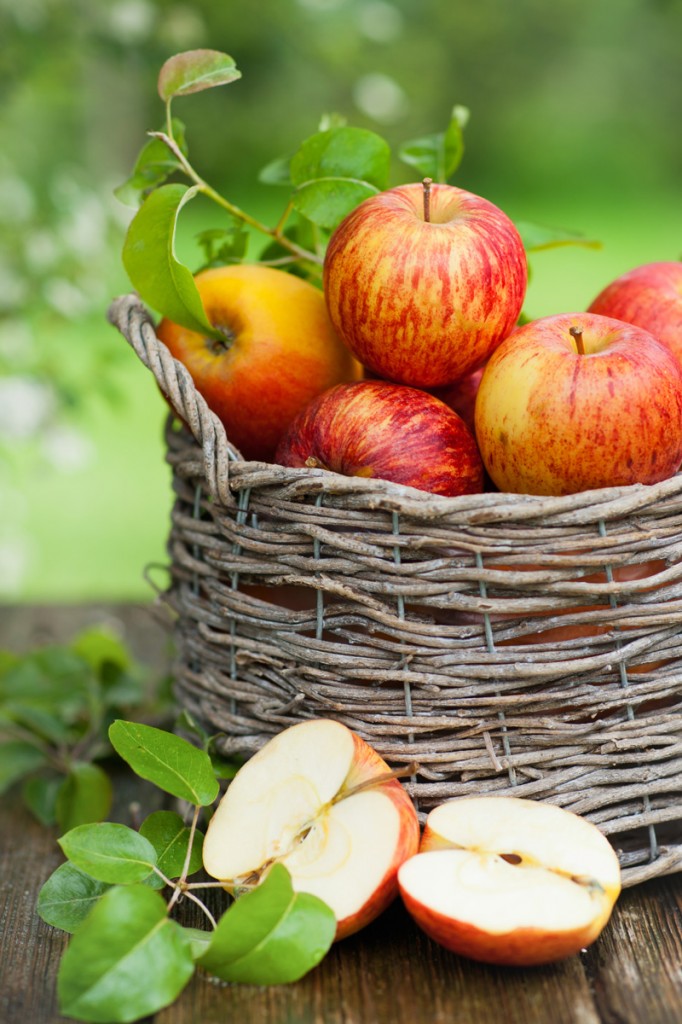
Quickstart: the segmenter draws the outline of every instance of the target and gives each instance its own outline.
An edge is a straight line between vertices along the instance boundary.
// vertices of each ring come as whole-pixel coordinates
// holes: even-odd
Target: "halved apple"
[[[416,853],[419,843],[419,826],[416,811],[408,794],[373,748],[345,726],[329,719],[315,719],[292,726],[275,736],[238,771],[210,822],[202,849],[206,872],[223,882],[227,890],[237,894],[258,884],[275,861],[284,864],[291,874],[294,890],[315,894],[331,907],[337,918],[337,940],[350,935],[377,917],[397,894],[397,871],[402,862]]]
[[[621,887],[619,861],[607,838],[590,822],[555,805],[512,797],[480,796],[454,799],[438,806],[428,815],[419,853],[404,863],[398,873],[399,887],[405,906],[418,925],[434,940],[453,952],[483,962],[521,966],[542,964],[568,957],[593,942],[607,923]]]

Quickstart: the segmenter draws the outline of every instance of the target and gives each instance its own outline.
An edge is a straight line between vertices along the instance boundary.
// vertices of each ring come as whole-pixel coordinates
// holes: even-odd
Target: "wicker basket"
[[[550,801],[589,818],[608,835],[619,853],[625,885],[682,869],[682,475],[653,486],[613,488],[557,498],[492,493],[447,499],[389,483],[243,461],[195,389],[188,373],[157,339],[149,315],[134,295],[116,299],[108,314],[152,372],[186,427],[170,420],[166,437],[176,496],[169,542],[172,581],[166,597],[176,611],[177,693],[180,702],[211,729],[224,732],[224,752],[249,756],[277,731],[302,719],[323,716],[338,719],[367,739],[393,767],[418,766],[405,783],[422,817],[440,801],[462,794],[511,794]]]

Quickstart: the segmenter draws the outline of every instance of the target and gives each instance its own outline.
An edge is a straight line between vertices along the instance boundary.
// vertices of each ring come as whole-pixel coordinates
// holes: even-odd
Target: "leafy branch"
[[[322,960],[336,935],[336,916],[321,900],[309,894],[294,892],[287,869],[280,863],[273,864],[262,884],[227,906],[217,917],[197,894],[199,890],[221,888],[220,882],[188,880],[202,869],[203,834],[197,826],[200,814],[218,798],[219,785],[215,767],[207,751],[181,737],[152,726],[117,719],[108,730],[112,746],[137,774],[174,798],[190,802],[189,825],[176,811],[155,811],[143,821],[138,831],[120,823],[104,822],[80,825],[64,833],[58,842],[67,859],[46,881],[39,894],[38,911],[45,922],[72,934],[58,970],[58,992],[61,1012],[82,1021],[116,1022],[136,1020],[164,1008],[179,995],[198,967],[223,981],[279,985],[297,980]],[[184,925],[172,915],[184,898],[199,906],[210,927],[206,930]]]

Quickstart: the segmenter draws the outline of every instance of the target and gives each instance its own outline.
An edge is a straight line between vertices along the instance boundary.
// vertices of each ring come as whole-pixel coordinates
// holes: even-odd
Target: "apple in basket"
[[[349,476],[383,479],[433,493],[450,496],[480,492],[483,488],[483,468],[475,438],[462,419],[439,399],[418,389],[383,381],[368,380],[349,384],[340,384],[314,399],[289,426],[277,449],[275,461],[289,467],[318,467]]]
[[[520,327],[498,347],[488,362],[479,387],[475,411],[476,436],[487,471],[499,490],[538,495],[563,495],[591,489],[640,483],[653,484],[674,475],[682,461],[682,369],[671,352],[644,329],[589,312],[545,317]]]
[[[360,361],[379,377],[424,388],[447,385],[480,365],[517,323],[527,284],[527,263],[522,241],[510,218],[490,201],[454,186],[426,181],[401,185],[366,199],[343,220],[330,239],[324,262],[324,288],[332,323]]]
[[[644,328],[669,348],[682,364],[682,262],[672,261],[662,261],[639,266],[623,274],[608,285],[591,303],[588,311],[622,320]]]
[[[408,793],[371,746],[340,723],[326,719],[314,719],[289,727],[270,740],[242,766],[228,788],[208,826],[203,847],[205,871],[222,882],[229,891],[239,892],[259,884],[274,863],[282,863],[289,871],[294,889],[316,895],[331,907],[337,917],[337,940],[350,935],[374,920],[397,895],[397,871],[401,863],[419,849],[419,827],[417,815]]]
[[[297,413],[318,393],[337,383],[359,379],[363,372],[331,325],[321,291],[304,280],[283,271],[262,265],[237,264],[210,269],[197,274],[195,280],[209,321],[225,336],[218,341],[163,319],[156,330],[159,337],[191,374],[196,388],[223,423],[230,440],[247,459],[270,460],[282,433]]]
[[[400,867],[398,878],[402,900],[418,925],[433,939],[454,953],[487,963],[522,966],[547,963],[573,955],[596,939],[607,923],[621,888],[619,861],[610,843],[594,824],[555,805],[512,797],[485,796],[457,798],[437,806],[428,816],[419,852]]]

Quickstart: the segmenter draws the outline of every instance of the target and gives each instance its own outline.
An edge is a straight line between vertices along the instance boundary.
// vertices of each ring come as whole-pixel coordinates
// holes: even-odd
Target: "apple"
[[[428,814],[419,852],[402,865],[398,874],[400,893],[410,915],[430,937],[449,950],[478,961],[502,965],[527,966],[546,963],[571,956],[594,941],[606,925],[621,888],[619,861],[610,843],[594,824],[558,806],[515,797],[479,796],[452,799],[438,806]]]
[[[475,433],[486,470],[500,491],[543,495],[562,495],[591,489],[639,483],[652,484],[674,475],[682,461],[682,369],[670,351],[646,330],[609,318],[586,312],[550,316],[525,324],[497,348],[486,366],[478,391],[475,410]]]
[[[510,218],[491,202],[458,187],[426,182],[402,185],[370,197],[348,214],[332,235],[325,256],[323,280],[329,312],[335,328],[361,362],[381,378],[428,389],[452,383],[480,365],[513,328],[521,310],[527,283],[527,263],[522,241]]]
[[[277,448],[275,462],[292,467],[321,467],[347,476],[374,477],[448,496],[481,492],[483,485],[483,466],[474,436],[461,418],[437,398],[418,389],[383,381],[367,380],[350,384],[340,384],[314,399],[291,424]]]
[[[354,933],[375,919],[397,895],[397,871],[401,863],[419,849],[419,825],[415,808],[405,789],[372,747],[342,724],[328,719],[312,719],[287,728],[269,741],[239,769],[210,821],[203,846],[204,868],[230,891],[239,893],[261,882],[276,861],[287,867],[295,890],[315,894],[331,907],[337,918],[336,940]]]
[[[360,379],[362,370],[331,326],[322,292],[306,281],[283,271],[262,265],[237,264],[210,269],[197,274],[195,279],[208,319],[224,336],[219,341],[162,319],[156,332],[175,357],[187,367],[197,389],[224,424],[229,439],[247,459],[270,461],[280,437],[294,416],[318,393],[339,382]]]
[[[682,262],[662,261],[639,266],[625,273],[613,281],[594,299],[589,308],[590,312],[612,317],[644,328],[669,348],[682,364]]]
[[[434,390],[434,394],[460,416],[473,432],[475,431],[474,415],[476,398],[485,366],[484,364],[448,386]]]

